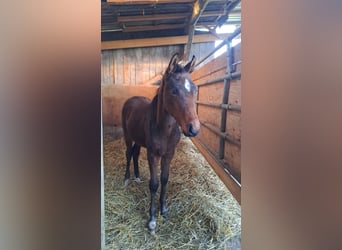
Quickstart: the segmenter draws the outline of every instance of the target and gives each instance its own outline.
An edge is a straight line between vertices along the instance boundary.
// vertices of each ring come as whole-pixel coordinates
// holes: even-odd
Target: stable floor
[[[146,149],[142,148],[139,161],[142,183],[137,183],[132,180],[126,189],[123,184],[123,179],[125,171],[125,144],[123,139],[116,139],[109,135],[105,135],[104,140],[105,201],[105,226],[106,250],[115,249],[240,249],[241,231],[241,208],[229,191],[212,169],[208,163],[198,151],[189,138],[183,137],[177,147],[175,155],[171,163],[167,192],[168,220],[158,215],[156,235],[151,235],[146,226],[149,216],[149,209],[150,197],[148,185],[149,179],[149,170],[146,157]],[[131,176],[133,177],[133,165],[131,165]],[[159,188],[156,200],[159,200]],[[159,213],[159,201],[156,205]]]

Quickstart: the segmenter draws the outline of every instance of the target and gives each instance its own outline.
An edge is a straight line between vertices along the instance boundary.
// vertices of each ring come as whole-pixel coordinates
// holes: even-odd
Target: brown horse
[[[154,234],[156,226],[156,218],[155,195],[159,186],[157,175],[157,170],[160,158],[161,160],[161,174],[160,213],[165,219],[167,215],[166,199],[165,195],[169,174],[169,166],[175,152],[175,148],[180,139],[180,127],[185,136],[192,137],[196,136],[199,132],[200,128],[200,123],[196,111],[196,107],[195,103],[196,99],[197,87],[190,78],[190,74],[193,70],[195,63],[195,57],[184,67],[178,64],[179,60],[179,56],[176,52],[172,57],[164,74],[156,95],[152,101],[144,97],[135,96],[128,99],[125,103],[122,110],[122,124],[126,146],[126,155],[127,163],[124,181],[127,186],[130,176],[130,162],[133,155],[134,171],[136,181],[140,182],[140,178],[138,166],[138,159],[141,146],[147,147],[147,155],[150,172],[150,178],[149,187],[151,195],[150,212],[150,216],[148,227]]]

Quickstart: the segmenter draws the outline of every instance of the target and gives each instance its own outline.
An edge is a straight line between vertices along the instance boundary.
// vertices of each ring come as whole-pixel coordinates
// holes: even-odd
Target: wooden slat
[[[109,77],[109,57],[108,53],[103,53],[101,56],[101,68],[103,73],[101,81],[103,82],[101,83],[106,83],[104,84],[110,83],[109,79],[108,75]]]
[[[147,65],[141,69],[143,73],[142,78],[143,81],[148,81],[146,80],[150,79],[150,67],[149,69],[150,61],[150,50],[143,50],[142,53],[142,58],[139,60],[141,60],[143,65]]]
[[[195,84],[201,86],[199,87],[203,87],[207,85],[202,86],[200,85],[205,84],[208,82],[213,81],[215,80],[216,82],[212,84],[216,84],[220,82],[224,82],[223,76],[225,76],[226,69],[224,68],[218,68],[216,69],[212,69],[212,70],[207,72],[208,74],[209,75],[204,75],[199,79],[195,80]]]
[[[240,140],[236,140],[233,136],[225,132],[223,132],[216,126],[208,122],[204,122],[200,121],[201,123],[201,128],[204,128],[209,129],[206,131],[210,131],[210,132],[215,134],[218,138],[218,140],[222,140],[221,139],[239,147],[241,147],[241,143]],[[209,140],[202,140],[207,144],[209,143],[206,143],[211,141]],[[201,130],[201,135],[202,133],[202,129]],[[211,139],[213,138],[208,138]]]
[[[110,78],[110,82],[111,84],[115,84],[115,68],[114,59],[114,55],[113,51],[108,51],[112,53],[109,53],[110,59],[109,64],[110,62],[109,72]]]
[[[164,63],[163,60],[160,59],[161,56],[163,56],[163,47],[159,47],[161,46],[153,48],[155,49],[157,55],[159,55],[158,60],[156,60],[156,72],[160,72],[158,73],[163,74],[167,66],[164,67]],[[166,61],[165,64],[167,63]]]
[[[129,85],[131,84],[130,77],[130,72],[131,74],[130,67],[130,63],[129,56],[125,52],[123,59],[123,79],[124,83]]]
[[[207,149],[212,153],[217,156],[218,156],[219,148],[219,144],[220,136],[215,133],[208,128],[208,127],[201,125],[201,129],[199,134],[196,138],[206,145]]]
[[[129,48],[133,48],[150,47],[170,45],[183,44],[187,43],[188,36],[174,36],[170,37],[151,38],[139,39],[121,40],[109,41],[105,41],[101,42],[101,50],[118,49]],[[204,34],[202,35],[196,35],[193,39],[193,43],[200,43],[216,41],[217,39],[216,37],[210,34]],[[222,40],[226,38],[229,34],[218,35]]]
[[[143,69],[147,66],[144,66],[142,61],[143,55],[143,50],[145,49],[136,49],[135,51],[137,60],[136,61],[136,69],[135,74],[136,80],[135,84],[139,83],[143,81]]]
[[[138,60],[135,53],[134,49],[128,49],[127,51],[126,49],[128,56],[129,54],[130,60],[130,83],[131,85],[135,85],[136,83],[136,71],[140,70],[137,68],[136,67],[136,61]]]
[[[241,117],[240,113],[230,111],[228,114],[227,119],[227,125],[226,132],[232,136],[234,140],[238,140],[241,141]]]
[[[189,13],[174,13],[170,14],[158,14],[148,15],[130,16],[118,16],[118,22],[132,22],[149,21],[162,20],[181,19],[189,17]]]
[[[115,62],[114,60],[115,68],[116,73],[117,71],[115,82],[115,84],[124,84],[124,77],[122,73],[118,73],[120,72],[124,72],[124,66],[123,68],[124,63],[123,59],[124,55],[124,51],[122,50],[117,50],[115,54]]]
[[[123,32],[134,32],[152,30],[164,30],[175,29],[184,28],[185,26],[185,24],[183,23],[181,24],[167,24],[155,25],[137,26],[125,27],[123,28]]]
[[[158,59],[157,59],[159,55],[156,54],[156,50],[155,49],[151,49],[151,51],[149,55],[150,60],[149,67],[150,75],[148,80],[147,81],[151,79],[156,76],[156,66]]]
[[[224,157],[224,161],[227,165],[231,173],[237,180],[241,182],[241,150],[239,146],[232,144],[227,141],[225,141],[225,148]]]
[[[232,80],[231,83],[230,91],[229,96],[229,102],[230,104],[239,105],[241,106],[241,79],[235,79],[237,80]]]
[[[241,206],[241,188],[239,184],[226,172],[225,171],[222,165],[218,159],[217,159],[208,151],[206,149],[200,141],[195,138],[191,138],[192,141],[197,148],[205,158],[211,166],[212,168],[226,186],[229,189],[233,196],[238,202]]]
[[[161,4],[184,3],[192,3],[196,0],[107,0],[107,3],[118,4]]]
[[[204,77],[211,76],[213,72],[217,72],[219,70],[223,70],[224,73],[226,70],[227,60],[227,55],[228,54],[224,53],[217,58],[207,63],[202,67],[199,68],[194,71],[191,75],[192,80],[197,84],[201,83],[201,82],[205,81],[206,78]],[[221,74],[222,77],[225,73]],[[201,60],[201,58],[197,59],[200,60]],[[214,79],[214,76],[213,78],[210,79]],[[198,80],[202,79],[201,80],[201,81]]]
[[[144,86],[124,85],[126,86],[120,85],[102,85],[102,97],[103,119],[103,124],[106,126],[121,126],[121,110],[124,103],[127,99],[133,96],[143,96],[147,97],[151,99],[155,96],[156,92],[158,86]]]
[[[198,115],[200,118],[201,122],[204,122],[212,124],[214,126],[219,127],[220,123],[220,118],[221,110],[219,109],[214,108],[206,106],[199,106],[198,109]]]
[[[201,15],[201,17],[209,17],[213,16],[217,17],[225,14],[227,13],[223,10],[224,11],[204,11]]]

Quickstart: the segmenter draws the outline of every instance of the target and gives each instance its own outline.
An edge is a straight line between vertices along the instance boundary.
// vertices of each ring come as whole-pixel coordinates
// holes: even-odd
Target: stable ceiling
[[[125,40],[147,38],[156,38],[182,36],[191,36],[199,34],[212,34],[216,37],[215,28],[226,24],[241,25],[241,12],[240,1],[232,0],[172,0],[139,0],[108,0],[101,2],[101,41],[110,41]]]

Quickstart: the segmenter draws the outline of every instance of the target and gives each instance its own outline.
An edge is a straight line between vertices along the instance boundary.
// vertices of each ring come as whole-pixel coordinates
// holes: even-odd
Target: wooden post
[[[232,72],[232,65],[233,61],[232,54],[231,40],[227,38],[227,67],[226,74],[231,74]],[[231,83],[230,78],[226,78],[224,81],[224,91],[222,100],[222,104],[228,104],[229,99],[230,81]],[[220,131],[223,133],[227,132],[226,131],[227,109],[222,109],[221,116],[221,122]],[[219,148],[219,159],[223,159],[224,158],[225,144],[225,139],[221,137],[220,139]]]
[[[198,20],[209,2],[209,0],[196,0],[193,5],[193,11],[192,16],[189,22],[188,35],[188,41],[186,45],[185,51],[183,59],[184,61],[188,61],[190,59],[191,49],[192,42],[195,31],[195,27]]]

